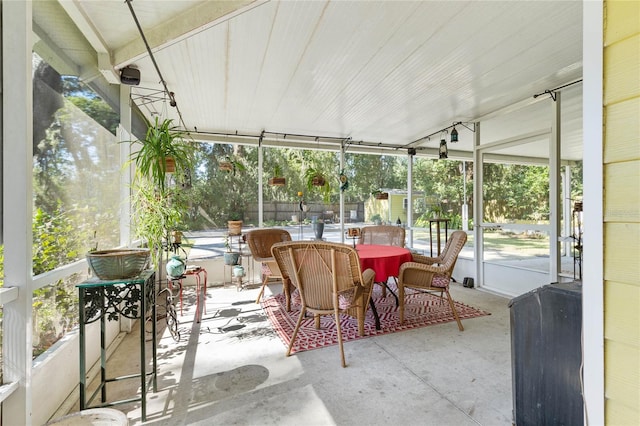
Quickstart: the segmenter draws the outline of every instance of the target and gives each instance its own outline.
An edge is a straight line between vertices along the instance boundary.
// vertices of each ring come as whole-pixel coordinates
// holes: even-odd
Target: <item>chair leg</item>
[[[269,277],[267,276],[265,276],[260,290],[255,303],[258,304],[259,304],[263,294],[266,286],[268,282]]]
[[[455,304],[451,296],[448,288],[446,288],[445,291],[447,295],[450,306],[454,316],[456,320],[460,331],[464,331],[464,328],[458,315],[456,308],[455,309]]]
[[[291,292],[290,283],[282,277],[283,286],[283,290],[285,297],[285,307],[287,312],[291,312]]]
[[[404,292],[404,285],[398,284],[398,291],[399,313],[399,317],[401,326],[404,322],[405,305]]]
[[[343,348],[343,341],[340,322],[340,313],[338,309],[336,308],[334,312],[335,312],[335,319],[337,331],[338,341],[341,358],[341,364],[344,369],[346,366],[346,361]]]
[[[300,312],[295,328],[292,335],[286,355],[286,356],[290,356],[291,351],[295,341],[299,329],[301,325],[301,323],[306,313],[306,307],[302,306]]]
[[[358,332],[359,336],[364,336],[364,332],[365,328],[364,328],[367,306],[365,302],[364,303],[365,298],[361,296],[361,300],[360,300],[357,308],[358,310],[357,318],[358,324]]]

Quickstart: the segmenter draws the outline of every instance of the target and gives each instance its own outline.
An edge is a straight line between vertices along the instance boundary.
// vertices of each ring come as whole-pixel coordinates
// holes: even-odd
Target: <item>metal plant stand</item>
[[[113,406],[137,401],[141,401],[141,418],[144,423],[146,419],[146,398],[149,388],[153,385],[153,391],[157,392],[157,358],[155,270],[146,270],[139,277],[115,280],[107,280],[91,279],[78,284],[79,294],[79,352],[80,356],[79,369],[80,410],[92,408]],[[106,321],[117,320],[120,315],[132,319],[140,319],[140,373],[119,377],[107,378],[106,365]],[[100,320],[100,384],[93,394],[87,399],[86,391],[87,387],[86,378],[86,346],[85,325]],[[140,378],[140,396],[133,398],[111,402],[107,402],[107,383],[134,378]],[[152,372],[146,372],[145,328],[144,323],[145,314],[151,309],[152,339]],[[99,404],[91,405],[99,392],[101,396]]]

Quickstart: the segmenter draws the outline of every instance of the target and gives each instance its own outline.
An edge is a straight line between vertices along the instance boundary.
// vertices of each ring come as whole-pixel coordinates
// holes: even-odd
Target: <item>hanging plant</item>
[[[270,185],[277,186],[284,186],[286,183],[286,178],[282,177],[281,174],[281,169],[279,165],[274,166],[274,175],[268,181]]]
[[[194,146],[185,140],[187,134],[172,124],[174,120],[168,119],[161,121],[156,116],[154,123],[148,123],[148,128],[144,140],[138,140],[131,143],[141,145],[139,150],[131,154],[131,159],[135,164],[140,175],[150,180],[161,192],[165,191],[166,174],[176,172],[186,173],[190,170],[194,162]]]
[[[224,161],[219,162],[219,169],[226,172],[231,173],[235,176],[237,171],[245,171],[246,169],[244,165],[240,161],[233,159],[229,156],[226,156]]]
[[[313,191],[314,189],[318,189],[325,203],[330,203],[331,187],[329,181],[324,174],[316,169],[310,167],[305,170],[304,176],[306,183],[307,188],[309,192]]]

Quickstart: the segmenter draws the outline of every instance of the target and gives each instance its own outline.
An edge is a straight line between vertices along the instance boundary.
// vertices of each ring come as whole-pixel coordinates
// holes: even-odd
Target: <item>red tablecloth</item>
[[[412,256],[410,250],[400,247],[395,246],[379,245],[359,244],[355,246],[359,256],[361,268],[363,271],[368,268],[372,269],[376,272],[375,282],[386,282],[389,276],[398,276],[400,266],[406,262],[412,261]]]

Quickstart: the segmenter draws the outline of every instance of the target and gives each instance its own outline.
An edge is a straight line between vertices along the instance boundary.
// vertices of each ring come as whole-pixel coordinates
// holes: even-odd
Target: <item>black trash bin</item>
[[[583,401],[580,383],[581,379],[580,367],[582,358],[581,339],[582,309],[582,288],[578,282],[547,285],[512,299],[510,305],[513,397],[513,417],[515,425],[583,425]]]

